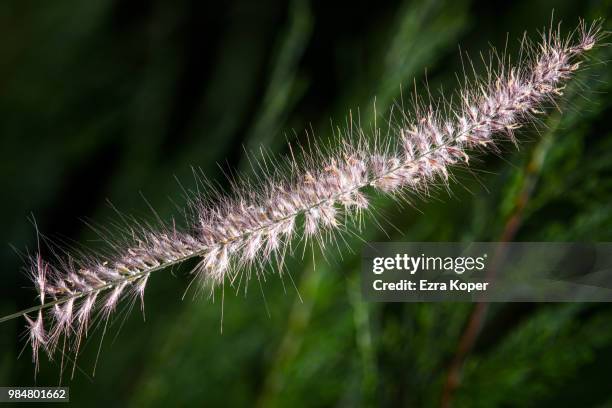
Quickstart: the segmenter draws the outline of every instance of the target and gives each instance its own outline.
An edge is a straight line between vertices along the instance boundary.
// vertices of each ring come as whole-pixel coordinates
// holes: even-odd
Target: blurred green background
[[[452,91],[461,72],[460,49],[475,58],[492,43],[503,49],[509,32],[508,51],[515,56],[520,36],[527,29],[533,36],[550,21],[553,8],[567,30],[575,26],[579,16],[592,19],[612,14],[612,1],[447,1],[437,0],[374,2],[361,1],[313,2],[308,0],[272,1],[121,1],[117,0],[40,2],[5,0],[0,5],[0,184],[3,198],[0,202],[1,315],[35,304],[35,294],[21,269],[24,264],[10,245],[21,251],[35,248],[36,233],[28,218],[33,213],[41,231],[57,241],[76,241],[98,249],[102,244],[81,219],[104,225],[116,218],[106,199],[124,212],[154,219],[140,193],[168,220],[184,200],[177,177],[186,189],[195,186],[191,165],[224,185],[223,169],[247,170],[244,152],[264,146],[277,154],[286,154],[285,141],[305,141],[303,129],[313,129],[316,139],[327,140],[332,134],[331,121],[342,126],[350,109],[366,124],[373,120],[373,100],[382,118],[400,94],[427,80],[431,89]],[[288,266],[300,296],[287,279],[269,278],[261,293],[255,281],[246,296],[225,296],[223,334],[220,333],[221,305],[205,298],[181,300],[192,264],[153,275],[146,292],[146,322],[138,311],[115,316],[105,338],[94,378],[92,374],[102,330],[91,334],[80,354],[74,380],[65,373],[63,382],[71,387],[71,402],[84,406],[542,406],[612,407],[612,304],[495,304],[479,309],[468,303],[408,304],[374,304],[361,301],[359,279],[361,242],[354,239],[343,249],[291,259]],[[460,174],[460,184],[415,209],[399,207],[385,198],[375,199],[381,214],[396,226],[383,232],[370,221],[361,235],[367,240],[422,241],[547,241],[612,240],[612,143],[610,120],[610,47],[593,52],[588,68],[568,89],[560,109],[543,118],[539,128],[523,131],[520,151],[508,146],[503,157],[485,156],[474,166],[476,175]],[[35,380],[28,347],[19,359],[25,322],[17,318],[0,326],[0,385],[57,385],[59,363],[44,361]]]

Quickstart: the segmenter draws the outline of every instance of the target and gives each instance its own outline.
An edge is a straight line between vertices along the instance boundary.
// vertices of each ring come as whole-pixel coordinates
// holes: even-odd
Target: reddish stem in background
[[[479,302],[473,307],[464,330],[460,338],[457,348],[449,366],[441,397],[440,408],[451,408],[454,396],[461,383],[461,372],[465,361],[472,350],[481,332],[489,308],[490,302]],[[512,211],[505,224],[499,240],[501,242],[511,242],[515,237],[522,223],[524,211],[537,183],[545,156],[550,146],[550,137],[542,140],[525,169],[525,179],[520,193],[517,197]],[[498,266],[505,253],[506,245],[500,245],[494,255],[492,264],[487,273],[486,280],[491,282],[495,277]]]

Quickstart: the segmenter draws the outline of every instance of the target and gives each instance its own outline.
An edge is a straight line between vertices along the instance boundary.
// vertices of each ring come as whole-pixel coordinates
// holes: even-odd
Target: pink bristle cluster
[[[595,45],[599,32],[597,24],[588,29],[582,24],[574,41],[561,39],[558,32],[548,33],[532,52],[532,57],[511,68],[501,66],[488,72],[487,78],[460,91],[458,105],[448,106],[444,115],[432,104],[416,107],[412,117],[399,126],[394,144],[384,148],[362,136],[351,140],[352,132],[342,142],[342,148],[330,154],[305,158],[306,164],[299,166],[292,161],[285,178],[262,176],[266,181],[261,188],[235,191],[232,197],[222,198],[213,206],[194,202],[194,215],[189,232],[180,232],[174,227],[157,231],[143,230],[128,246],[118,249],[115,257],[104,259],[95,257],[78,260],[67,258],[52,266],[36,255],[32,274],[42,305],[53,302],[44,312],[38,310],[36,320],[26,316],[36,365],[40,346],[52,355],[59,345],[76,353],[96,314],[107,320],[123,297],[136,296],[142,300],[150,273],[195,257],[201,259],[193,273],[213,287],[229,280],[232,284],[241,271],[275,259],[280,262],[292,240],[300,235],[306,239],[320,240],[324,233],[346,227],[348,219],[371,207],[365,192],[369,187],[382,193],[415,193],[426,195],[435,183],[448,183],[451,166],[468,164],[468,153],[474,150],[494,148],[500,135],[515,143],[515,131],[561,94],[565,82],[579,67],[578,58]]]

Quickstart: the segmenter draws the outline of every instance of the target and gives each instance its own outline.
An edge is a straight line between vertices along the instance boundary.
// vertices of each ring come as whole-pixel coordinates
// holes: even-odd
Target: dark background
[[[82,1],[40,2],[8,0],[0,3],[0,259],[1,265],[0,314],[5,315],[35,304],[35,293],[22,270],[24,264],[17,252],[36,247],[36,231],[29,218],[33,215],[41,232],[57,242],[79,242],[95,249],[103,245],[83,220],[104,226],[118,217],[106,202],[107,198],[123,212],[153,219],[141,192],[165,220],[177,214],[174,203],[184,203],[181,186],[194,187],[193,165],[226,188],[223,170],[248,171],[243,151],[265,146],[278,155],[286,154],[285,141],[305,141],[304,128],[323,141],[333,133],[331,123],[343,125],[349,110],[360,113],[362,124],[373,121],[373,99],[382,118],[396,99],[415,84],[422,93],[425,73],[431,90],[457,88],[456,73],[462,76],[460,49],[475,58],[491,44],[516,55],[519,38],[526,29],[533,37],[550,23],[553,8],[566,31],[575,26],[580,16],[590,20],[612,13],[611,1],[376,1],[220,1]],[[483,310],[466,303],[422,304],[372,304],[361,301],[359,290],[360,241],[322,255],[292,258],[288,267],[300,293],[274,276],[263,286],[266,301],[255,283],[247,295],[225,297],[223,335],[220,331],[221,303],[204,298],[181,300],[192,264],[153,275],[146,292],[146,322],[139,312],[117,314],[108,326],[94,378],[92,374],[102,330],[91,333],[79,356],[73,381],[68,368],[62,381],[71,387],[71,402],[85,406],[253,405],[268,406],[435,406],[447,401],[458,406],[611,406],[612,306],[605,304],[495,304]],[[382,215],[394,224],[383,233],[370,221],[361,236],[366,240],[425,241],[573,241],[612,241],[612,153],[610,87],[610,47],[596,50],[586,69],[566,91],[566,99],[534,128],[523,130],[519,151],[510,146],[500,155],[483,156],[476,164],[476,175],[462,174],[452,190],[413,208],[401,208],[384,197],[375,200]],[[44,361],[36,379],[28,347],[19,359],[26,322],[16,319],[0,325],[0,385],[56,385],[60,379],[58,361]]]

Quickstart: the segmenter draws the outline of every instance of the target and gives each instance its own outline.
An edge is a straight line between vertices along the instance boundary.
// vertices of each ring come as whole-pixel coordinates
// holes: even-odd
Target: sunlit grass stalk
[[[291,243],[298,237],[324,245],[333,241],[333,233],[350,227],[350,220],[372,210],[368,195],[377,192],[408,200],[410,196],[427,197],[438,187],[448,185],[453,167],[467,166],[472,151],[498,150],[498,143],[507,140],[516,143],[516,130],[530,122],[561,95],[565,83],[579,68],[584,53],[594,47],[600,36],[600,24],[582,25],[565,39],[556,28],[548,30],[537,44],[523,39],[521,57],[515,65],[510,65],[505,56],[493,58],[484,76],[466,81],[454,102],[415,99],[412,109],[400,112],[400,120],[391,125],[391,137],[382,137],[376,126],[371,132],[351,122],[339,136],[340,148],[330,149],[314,146],[278,165],[270,158],[255,165],[261,171],[257,178],[264,181],[255,187],[248,181],[233,181],[231,194],[215,196],[211,202],[197,195],[189,204],[188,229],[181,231],[174,224],[153,228],[134,223],[113,247],[114,255],[58,256],[51,264],[37,254],[32,257],[31,274],[40,298],[40,305],[3,318],[0,322],[21,315],[27,319],[35,363],[38,368],[38,351],[42,347],[51,357],[59,346],[76,354],[96,312],[104,319],[109,318],[122,298],[128,296],[142,297],[150,274],[193,258],[200,260],[192,272],[196,279],[213,289],[226,282],[231,285],[245,285],[253,274],[263,274],[263,265],[276,260],[278,273],[282,273],[284,255],[294,252]]]

